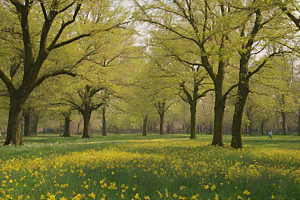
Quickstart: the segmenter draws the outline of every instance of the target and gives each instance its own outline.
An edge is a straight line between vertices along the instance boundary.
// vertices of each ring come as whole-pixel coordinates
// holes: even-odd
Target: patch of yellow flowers
[[[178,199],[224,199],[224,197],[239,199],[250,199],[250,195],[255,194],[255,182],[263,178],[272,183],[278,194],[283,191],[284,179],[296,184],[300,184],[300,167],[300,155],[299,151],[293,150],[272,149],[272,154],[266,153],[265,149],[247,148],[243,150],[235,150],[228,148],[212,147],[205,142],[181,140],[176,141],[160,140],[142,141],[138,140],[134,143],[111,145],[105,150],[88,150],[80,152],[71,152],[67,154],[54,154],[47,158],[13,158],[0,164],[0,200],[7,199],[16,199],[21,200],[26,199],[55,200],[68,200],[97,199],[102,200],[109,199],[142,199],[149,200],[161,198]],[[246,187],[239,188],[230,186],[239,181]],[[153,184],[153,188],[148,188],[143,186],[144,181]],[[273,193],[269,198],[275,199],[277,194]],[[93,179],[92,174],[97,176],[98,180]]]

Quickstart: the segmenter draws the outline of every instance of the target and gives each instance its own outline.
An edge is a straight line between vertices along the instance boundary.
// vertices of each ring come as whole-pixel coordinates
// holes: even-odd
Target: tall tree
[[[12,48],[21,54],[21,59],[10,63],[10,73],[1,67],[0,72],[0,78],[4,83],[9,91],[10,99],[10,108],[7,131],[7,137],[4,144],[22,144],[22,140],[20,140],[20,119],[22,108],[33,90],[50,77],[64,74],[74,76],[70,70],[76,66],[76,64],[63,68],[58,69],[44,70],[51,52],[55,52],[59,49],[77,41],[83,42],[84,38],[100,32],[107,31],[119,26],[124,22],[124,18],[119,15],[111,16],[106,16],[107,12],[113,13],[116,7],[108,9],[103,13],[101,9],[96,10],[106,1],[97,2],[79,1],[75,0],[61,1],[56,0],[48,1],[11,0],[4,2],[6,6],[1,6],[1,12],[5,12],[9,18],[17,19],[20,21],[14,23],[14,27],[6,26],[1,26],[5,31],[0,34],[9,42],[16,36],[22,43],[22,48]],[[18,72],[22,74],[18,85],[14,84],[13,79]],[[80,58],[76,63],[80,63],[82,59]],[[34,38],[40,35],[40,39]],[[93,29],[90,25],[95,25]],[[83,8],[83,12],[79,11]],[[80,20],[77,19],[80,15]],[[89,17],[92,16],[93,20]],[[87,11],[94,10],[91,12]]]

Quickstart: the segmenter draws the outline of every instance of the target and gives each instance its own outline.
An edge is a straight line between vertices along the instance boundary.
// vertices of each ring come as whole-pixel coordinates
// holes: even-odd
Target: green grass
[[[300,193],[300,136],[288,136],[284,137],[275,135],[273,141],[266,136],[244,136],[243,140],[245,148],[241,150],[236,150],[229,148],[231,136],[224,136],[224,143],[227,144],[224,148],[211,146],[212,135],[198,135],[198,139],[190,141],[188,135],[184,134],[164,135],[150,134],[146,137],[138,135],[109,134],[106,138],[96,134],[90,139],[82,139],[77,134],[70,138],[62,138],[55,134],[40,134],[37,136],[24,138],[25,147],[4,146],[0,147],[0,199],[24,199],[28,198],[33,199],[81,199],[132,199],[192,199],[252,199],[256,200],[275,199],[299,199]],[[0,143],[4,142],[2,137]]]

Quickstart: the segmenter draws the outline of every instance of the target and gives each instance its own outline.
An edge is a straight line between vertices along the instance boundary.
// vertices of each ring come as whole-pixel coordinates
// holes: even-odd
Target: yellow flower
[[[40,200],[44,200],[45,199],[45,195],[41,195],[40,198]]]
[[[183,190],[185,187],[186,186],[182,186],[181,185],[180,190]]]
[[[157,193],[158,193],[161,199],[163,196],[157,189]]]
[[[150,200],[150,197],[148,196],[144,196],[144,199],[146,200]]]
[[[177,198],[178,196],[175,192],[173,195],[174,198]]]
[[[59,190],[55,193],[57,194],[61,194],[63,193]]]
[[[141,199],[139,197],[139,193],[136,193],[135,198],[136,199]]]
[[[119,195],[121,196],[121,199],[125,199],[125,198],[124,194]]]
[[[243,194],[248,195],[250,194],[250,192],[246,190],[243,192]]]
[[[23,195],[20,195],[18,198],[18,200],[22,200],[23,199]]]
[[[112,175],[114,175],[114,172],[111,172]]]
[[[93,192],[88,195],[89,196],[94,199],[95,199],[96,196]]]
[[[67,198],[63,197],[61,198],[59,199],[61,200],[67,200]]]
[[[215,190],[216,188],[215,184],[214,186],[213,184],[211,187],[211,190]]]
[[[209,185],[205,185],[204,188],[207,189],[209,188]]]

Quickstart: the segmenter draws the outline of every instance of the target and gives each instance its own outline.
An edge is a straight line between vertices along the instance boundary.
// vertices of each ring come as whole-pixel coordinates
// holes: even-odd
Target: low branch
[[[201,94],[197,96],[197,99],[199,99],[205,96],[206,96],[207,93],[211,91],[214,91],[214,89],[211,89],[207,90]]]
[[[37,87],[44,81],[49,78],[52,77],[60,75],[68,75],[74,77],[77,75],[69,71],[65,70],[60,70],[55,72],[54,72],[50,74],[46,74],[39,78],[32,86],[30,91],[31,91]]]

